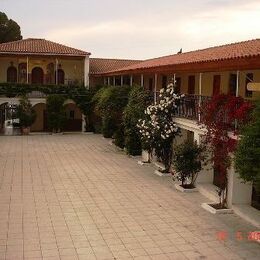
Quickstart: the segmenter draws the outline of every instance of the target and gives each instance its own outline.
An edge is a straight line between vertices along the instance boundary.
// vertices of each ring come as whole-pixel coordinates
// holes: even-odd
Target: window
[[[252,91],[248,90],[247,88],[247,84],[253,81],[253,73],[248,73],[246,74],[245,89],[245,97],[252,97]]]
[[[16,83],[17,81],[17,70],[14,66],[10,66],[7,70],[7,82],[10,83]]]
[[[162,88],[166,88],[167,86],[167,76],[164,75],[162,78]]]
[[[70,119],[74,119],[75,117],[75,111],[73,110],[72,109],[69,113],[69,117]]]
[[[193,75],[191,76],[189,76],[188,79],[188,94],[192,95],[195,94],[195,76]]]
[[[237,75],[235,74],[230,74],[229,85],[229,94],[235,96],[236,96],[236,91],[237,79]]]
[[[220,88],[221,80],[221,76],[219,75],[214,75],[213,80],[213,96],[216,95],[220,94]]]

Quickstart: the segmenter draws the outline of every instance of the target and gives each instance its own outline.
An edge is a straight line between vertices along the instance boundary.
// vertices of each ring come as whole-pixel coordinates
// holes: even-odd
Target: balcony
[[[193,95],[188,95],[188,94],[179,100],[178,101],[177,105],[178,105],[175,116],[181,118],[185,118],[187,119],[199,121],[201,113],[200,108],[201,107],[206,103],[211,100],[211,97],[207,96]]]

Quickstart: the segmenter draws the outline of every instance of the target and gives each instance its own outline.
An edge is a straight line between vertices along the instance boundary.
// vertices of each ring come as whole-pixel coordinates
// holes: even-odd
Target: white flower
[[[164,93],[164,88],[162,88],[161,90],[160,88],[160,93]]]

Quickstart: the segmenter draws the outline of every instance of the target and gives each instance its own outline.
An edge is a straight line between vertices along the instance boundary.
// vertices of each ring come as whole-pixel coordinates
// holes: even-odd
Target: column
[[[175,87],[176,84],[176,74],[174,72],[173,79],[173,83]]]
[[[29,84],[29,58],[27,55],[27,84]]]
[[[123,75],[121,75],[121,86],[123,86]]]
[[[156,105],[157,99],[157,84],[158,76],[156,72],[154,79],[155,79],[154,86],[154,102]]]
[[[130,85],[132,88],[133,84],[133,75],[131,75],[130,78]]]
[[[88,90],[89,88],[89,56],[88,54],[85,58],[84,65],[84,85]]]
[[[110,85],[110,77],[108,77],[108,85]]]
[[[58,84],[58,60],[56,57],[55,62],[55,82],[57,86]]]
[[[239,95],[239,71],[237,71],[236,76],[237,74],[236,81],[236,97],[240,96]]]
[[[103,85],[106,85],[106,77],[103,77]]]
[[[116,78],[117,77],[113,76],[113,86],[117,85],[116,84]]]
[[[200,114],[200,110],[202,99],[202,95],[201,97],[202,93],[202,73],[199,73],[199,114],[198,115],[199,123],[201,118]]]
[[[144,76],[145,75],[141,74],[141,87],[144,87]]]

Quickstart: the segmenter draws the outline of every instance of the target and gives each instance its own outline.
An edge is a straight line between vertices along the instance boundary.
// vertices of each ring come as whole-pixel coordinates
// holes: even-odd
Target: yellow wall
[[[83,84],[84,82],[84,59],[74,59],[58,58],[58,62],[61,66],[61,69],[63,69],[65,73],[65,84],[68,84],[70,82],[79,84]],[[26,57],[22,58],[14,57],[0,57],[0,82],[5,83],[3,82],[7,82],[7,70],[10,65],[11,67],[11,62],[13,62],[13,66],[15,66],[18,70],[18,64],[22,63],[26,63],[27,61]],[[51,58],[47,57],[37,58],[29,57],[29,74],[31,74],[32,69],[35,67],[41,67],[43,70],[45,75],[47,72],[47,66],[50,62],[55,64],[55,57]]]
[[[213,79],[214,75],[220,75],[221,77],[220,91],[223,93],[228,93],[229,89],[229,80],[230,74],[236,74],[236,71],[226,71],[222,72],[208,72],[202,74],[202,96],[212,96],[213,92]],[[188,94],[188,77],[194,74],[195,78],[195,94],[199,95],[199,73],[177,73],[176,78],[181,77],[181,93]],[[258,70],[252,70],[240,71],[239,80],[239,95],[245,98],[245,91],[246,73],[253,73],[254,78],[254,82],[260,83],[260,69]],[[148,90],[149,82],[149,78],[154,78],[154,74],[145,74],[144,77],[145,86]],[[158,75],[157,92],[162,86],[162,75]],[[253,92],[253,97],[248,99],[254,99],[258,97],[260,98],[260,92]],[[167,73],[167,81],[170,82],[173,77],[173,73]]]

